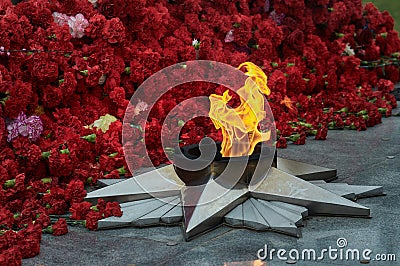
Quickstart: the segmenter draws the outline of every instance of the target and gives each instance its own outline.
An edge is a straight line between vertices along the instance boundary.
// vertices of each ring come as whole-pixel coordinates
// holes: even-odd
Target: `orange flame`
[[[251,62],[246,62],[239,65],[238,69],[245,67],[247,72],[244,73],[248,76],[245,82],[244,86],[239,89],[237,93],[240,97],[241,104],[235,108],[230,108],[227,104],[232,98],[229,94],[229,90],[227,90],[221,95],[213,94],[209,96],[210,102],[210,107],[209,116],[217,129],[221,128],[223,136],[221,154],[225,157],[232,157],[243,156],[252,154],[257,143],[263,141],[269,140],[271,132],[260,132],[257,127],[260,122],[267,116],[264,110],[264,96],[261,94],[270,95],[270,90],[267,85],[267,77],[261,69]]]

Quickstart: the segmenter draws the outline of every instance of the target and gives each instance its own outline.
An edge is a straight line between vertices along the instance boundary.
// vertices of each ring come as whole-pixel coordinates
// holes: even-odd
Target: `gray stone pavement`
[[[371,258],[378,254],[395,254],[398,262],[386,262],[370,261],[369,265],[400,265],[400,116],[383,119],[381,124],[362,132],[345,130],[329,131],[327,141],[317,141],[309,138],[305,146],[290,145],[287,149],[277,151],[279,156],[322,166],[338,169],[338,181],[358,185],[382,185],[387,195],[379,197],[358,200],[358,203],[371,209],[372,219],[340,217],[311,217],[306,220],[300,239],[271,232],[257,232],[245,229],[235,229],[224,226],[188,242],[184,242],[180,226],[163,226],[144,228],[127,228],[93,232],[77,227],[69,227],[70,232],[66,235],[59,237],[44,235],[41,244],[41,253],[36,257],[24,260],[22,265],[160,265],[258,265],[252,262],[257,259],[257,251],[267,245],[268,249],[298,249],[301,253],[302,249],[314,249],[318,254],[325,248],[337,248],[336,242],[338,238],[345,238],[348,244],[346,248],[363,250],[368,248],[372,250]],[[322,261],[297,261],[295,265],[361,265],[360,261],[330,260],[327,253]],[[267,260],[265,265],[288,265],[287,262],[279,260],[275,255],[273,260]]]

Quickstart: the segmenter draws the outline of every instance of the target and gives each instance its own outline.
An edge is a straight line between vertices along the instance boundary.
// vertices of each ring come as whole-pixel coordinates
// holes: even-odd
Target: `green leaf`
[[[233,27],[236,28],[240,28],[241,24],[237,22],[233,24]]]
[[[113,153],[109,155],[108,156],[108,157],[113,158],[117,156],[118,154],[118,152],[114,152],[116,153]]]
[[[124,166],[122,166],[122,167],[117,169],[120,175],[124,175],[126,173],[126,169],[125,171]]]
[[[336,37],[339,38],[343,38],[345,35],[346,34],[340,33],[335,33]]]
[[[365,109],[360,111],[356,114],[361,115],[366,115],[367,113],[367,109],[366,111]]]
[[[96,212],[99,212],[99,208],[98,210],[97,206],[92,206],[90,209]]]
[[[294,142],[298,140],[300,138],[300,134],[296,133],[298,134],[292,134],[289,138],[289,140]]]
[[[0,102],[4,107],[6,102],[10,97],[8,95],[6,97],[1,99]]]
[[[60,150],[60,153],[63,154],[70,154],[69,150],[68,149],[67,147],[66,149]]]
[[[41,180],[43,184],[47,184],[52,182],[52,178],[42,178]]]
[[[41,157],[44,159],[48,159],[51,154],[51,152],[49,151],[45,151],[47,152],[42,152]]]
[[[16,182],[16,181],[15,179],[11,179],[6,181],[5,181],[3,186],[6,188],[13,188],[15,186]]]
[[[385,114],[387,112],[387,108],[378,108],[378,111],[383,114]]]
[[[97,138],[96,134],[92,133],[94,134],[91,134],[86,136],[80,137],[83,139],[87,140],[89,142],[94,143],[96,140],[96,136]]]
[[[83,70],[79,72],[84,76],[88,76],[89,71],[87,70]]]
[[[312,125],[308,123],[302,122],[298,122],[298,125],[303,126],[308,128],[312,128]]]
[[[52,234],[53,233],[53,229],[51,225],[47,227],[43,229],[42,228],[42,233],[47,234]]]

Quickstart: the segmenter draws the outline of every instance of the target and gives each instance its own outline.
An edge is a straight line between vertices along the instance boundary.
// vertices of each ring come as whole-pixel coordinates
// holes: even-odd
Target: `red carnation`
[[[9,118],[15,118],[22,112],[20,111],[26,112],[28,105],[34,104],[33,97],[34,93],[32,91],[32,84],[18,80],[12,86],[8,87],[7,85],[6,91],[9,91],[9,96],[5,103],[4,115]]]
[[[100,167],[101,170],[103,171],[110,172],[116,169],[117,167],[117,160],[114,159],[116,158],[112,158],[107,155],[101,155],[99,159]],[[119,174],[118,175],[119,177]]]
[[[92,39],[98,38],[102,36],[102,31],[107,20],[106,19],[103,15],[99,14],[97,14],[92,17],[91,17],[89,21],[89,25],[85,30],[85,34],[89,37],[94,38]]]
[[[117,17],[121,18],[125,17],[127,13],[125,9],[127,1],[121,0],[98,0],[97,4],[99,12],[109,19],[112,18]]]
[[[65,193],[65,199],[71,203],[72,204],[81,202],[87,194],[84,188],[84,183],[80,180],[74,180],[70,181],[64,193]]]
[[[70,218],[76,220],[84,220],[86,219],[86,215],[90,212],[92,204],[88,202],[82,202],[80,203],[73,203],[69,210],[72,214],[71,214]]]
[[[2,184],[11,178],[9,176],[8,173],[6,168],[4,168],[1,164],[0,166],[0,184]]]
[[[123,213],[122,212],[120,206],[118,202],[107,202],[106,207],[104,211],[104,217],[106,218],[112,216],[121,217]]]
[[[49,169],[51,174],[58,177],[65,177],[69,176],[72,172],[74,168],[74,164],[73,164],[69,155],[70,154],[64,153],[60,153],[57,149],[53,149],[52,151],[51,149],[51,154],[49,157]]]
[[[12,196],[20,192],[23,192],[25,189],[25,173],[21,173],[21,174],[16,175],[14,179],[8,180],[3,184],[3,189],[5,189],[4,194],[4,195],[8,196]]]
[[[124,88],[120,87],[115,87],[110,93],[110,97],[116,105],[121,106],[124,104],[125,96],[125,92]]]
[[[4,250],[3,249],[0,255],[0,265],[14,266],[18,266],[22,265],[22,255],[19,247],[17,246],[12,246],[11,248]]]
[[[2,14],[6,12],[7,8],[11,7],[12,6],[12,2],[10,1],[1,1],[0,4],[0,11]]]
[[[58,74],[58,67],[57,63],[50,61],[49,58],[41,57],[35,57],[32,72],[32,77],[37,79],[40,82],[51,82],[57,80]]]
[[[285,137],[281,136],[281,138],[280,136],[277,142],[276,145],[277,148],[287,148],[287,141]]]
[[[40,244],[42,233],[42,229],[39,224],[38,226],[32,223],[27,227],[27,229],[19,231],[18,233],[19,239],[20,237],[19,245],[22,255],[23,258],[30,258],[35,256],[39,254],[40,252]]]
[[[42,228],[49,226],[50,222],[50,216],[44,212],[42,212],[37,215],[36,216],[35,224],[38,224],[42,226],[40,227],[44,227]]]
[[[7,136],[5,135],[7,134],[5,128],[6,130],[6,125],[4,120],[1,116],[0,118],[0,143],[2,142],[3,136]]]
[[[58,187],[55,186],[50,189],[50,192],[45,194],[42,199],[44,204],[45,204],[49,214],[64,214],[67,207],[67,204],[65,200],[64,191],[64,190]]]
[[[124,42],[124,41],[126,37],[125,32],[125,28],[123,24],[120,20],[119,18],[114,18],[110,20],[107,20],[106,24],[105,24],[102,32],[103,36],[103,39],[107,40],[110,44],[115,44]]]
[[[98,220],[102,219],[102,214],[99,212],[93,211],[91,211],[87,214],[86,219],[86,228],[88,228],[90,230],[97,230],[98,224]]]
[[[287,38],[287,43],[296,51],[300,53],[303,51],[304,47],[304,32],[299,29],[295,29]]]
[[[65,234],[68,233],[68,229],[66,221],[66,219],[62,218],[60,218],[56,223],[52,225],[52,230],[53,230],[52,234],[55,236],[60,236]]]
[[[244,29],[241,25],[239,28],[235,29],[234,34],[234,41],[237,45],[242,46],[246,46],[251,38],[252,38],[252,33],[250,29]]]
[[[50,85],[48,85],[42,89],[42,93],[41,101],[44,107],[52,108],[58,106],[63,99],[63,96],[61,88],[57,87],[54,87]]]
[[[392,81],[384,79],[380,79],[378,83],[378,90],[384,92],[384,93],[388,93],[394,90],[394,85]]]
[[[316,140],[326,140],[327,135],[328,131],[328,128],[325,126],[320,127],[317,131],[317,133],[315,137]]]
[[[297,140],[296,139],[293,143],[297,145],[304,145],[306,141],[306,136],[305,132],[302,131],[299,135],[300,135]]]
[[[9,228],[11,229],[14,222],[14,217],[13,213],[11,213],[8,209],[4,207],[0,207],[0,228]]]

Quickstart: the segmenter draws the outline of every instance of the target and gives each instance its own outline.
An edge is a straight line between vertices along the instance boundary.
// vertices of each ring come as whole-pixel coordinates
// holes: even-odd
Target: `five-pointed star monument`
[[[370,217],[370,209],[354,202],[357,198],[383,195],[383,189],[379,186],[364,186],[350,185],[343,183],[328,183],[336,178],[336,170],[281,158],[277,158],[277,167],[272,167],[257,186],[253,187],[239,182],[232,188],[228,189],[212,179],[203,187],[197,187],[185,186],[175,172],[172,164],[125,180],[107,179],[100,180],[106,187],[93,191],[87,195],[86,200],[94,202],[100,198],[110,201],[120,201],[123,213],[122,217],[111,217],[100,220],[97,228],[102,229],[132,226],[144,226],[182,223],[185,240],[189,240],[222,224],[234,227],[249,228],[256,230],[269,230],[295,236],[300,238],[300,231],[298,227],[302,225],[303,219],[309,215],[322,215],[364,217]]]

